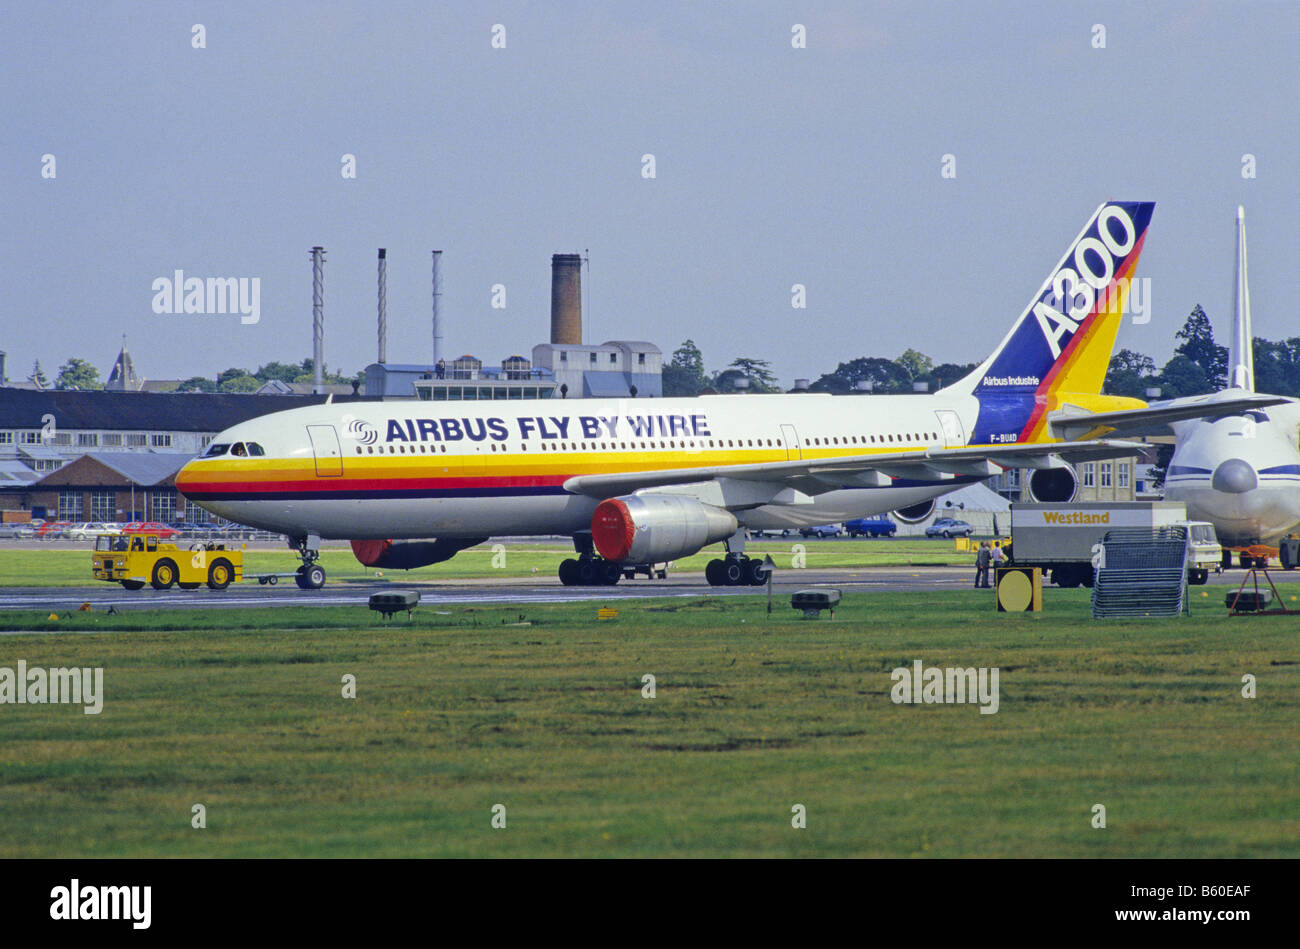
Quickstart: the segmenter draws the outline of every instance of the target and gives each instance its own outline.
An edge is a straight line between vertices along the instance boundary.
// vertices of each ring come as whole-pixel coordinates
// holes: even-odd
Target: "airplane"
[[[1096,434],[1205,413],[1178,401],[1153,411],[1140,400],[1099,394],[1155,203],[1110,201],[1099,206],[994,351],[966,377],[932,394],[843,396],[816,393],[711,395],[688,398],[428,402],[413,400],[315,405],[271,414],[230,427],[178,473],[175,485],[187,498],[223,518],[286,535],[302,560],[296,582],[307,590],[326,582],[318,557],[322,538],[347,539],[366,566],[406,569],[440,562],[493,536],[572,536],[577,557],[563,561],[558,572],[565,585],[616,584],[623,566],[675,560],[722,541],[727,554],[708,563],[705,576],[712,585],[761,584],[766,576],[761,561],[744,555],[746,531],[805,527],[890,511],[907,523],[926,519],[939,496],[1013,467],[1033,469],[1028,490],[1037,501],[1068,501],[1075,494],[1077,462],[1134,455],[1141,445]]]
[[[1296,447],[1300,426],[1300,401],[1269,395],[1250,408],[1216,417],[1174,422],[1175,448],[1165,477],[1166,498],[1185,502],[1190,519],[1211,521],[1224,548],[1270,545],[1300,525],[1300,451]],[[1244,209],[1237,207],[1237,246],[1233,335],[1229,349],[1228,385],[1223,390],[1202,398],[1207,409],[1255,392]],[[1240,553],[1241,567],[1265,566],[1268,558],[1246,550]],[[1225,549],[1223,567],[1230,566],[1232,551]]]

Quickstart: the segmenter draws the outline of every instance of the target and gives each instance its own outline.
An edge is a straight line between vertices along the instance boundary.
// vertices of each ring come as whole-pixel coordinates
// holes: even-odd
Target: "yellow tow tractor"
[[[148,581],[156,590],[165,590],[177,583],[182,589],[196,589],[205,581],[212,590],[224,590],[230,583],[242,580],[244,551],[226,548],[222,543],[196,543],[188,550],[182,550],[174,543],[162,542],[157,534],[139,533],[98,536],[92,556],[92,574],[95,579],[111,582],[120,582],[127,590],[140,590]]]

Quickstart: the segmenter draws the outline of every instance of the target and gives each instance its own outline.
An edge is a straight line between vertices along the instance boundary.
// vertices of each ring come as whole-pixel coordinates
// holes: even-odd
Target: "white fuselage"
[[[205,509],[234,521],[294,536],[313,534],[326,538],[480,538],[492,536],[569,534],[589,530],[597,499],[566,492],[563,481],[579,475],[717,466],[886,453],[965,444],[980,407],[973,396],[942,393],[907,396],[754,395],[651,399],[595,399],[468,402],[397,401],[324,404],[277,413],[236,425],[217,436],[213,445],[257,445],[263,454],[205,456],[189,463],[177,477],[177,488]],[[935,474],[929,477],[896,477],[887,487],[846,487],[811,496],[794,490],[781,500],[735,511],[743,526],[764,529],[818,525],[922,503],[976,480]]]

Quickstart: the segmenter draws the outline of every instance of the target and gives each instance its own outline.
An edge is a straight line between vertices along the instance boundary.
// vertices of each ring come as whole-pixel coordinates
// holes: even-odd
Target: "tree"
[[[695,396],[710,383],[705,372],[702,353],[691,339],[687,339],[673,352],[670,362],[663,367],[662,377],[663,395],[668,396]]]
[[[103,388],[98,369],[88,362],[72,356],[60,369],[55,382],[55,388],[62,390],[95,390]]]
[[[175,391],[180,392],[201,392],[210,393],[218,391],[218,385],[211,379],[204,377],[192,377],[181,382]]]
[[[907,373],[909,380],[916,381],[929,374],[933,368],[933,362],[929,357],[913,349],[909,348],[895,360]]]
[[[1213,392],[1218,388],[1203,367],[1185,355],[1179,354],[1170,359],[1163,368],[1158,378],[1163,398],[1170,399]]]
[[[1175,336],[1183,342],[1175,348],[1175,354],[1186,357],[1204,370],[1210,385],[1204,392],[1215,391],[1226,382],[1227,375],[1228,349],[1215,343],[1212,327],[1202,307],[1198,303],[1191,312],[1186,322]]]
[[[742,377],[749,380],[748,392],[772,393],[781,391],[778,381],[770,369],[770,363],[765,360],[740,357],[733,360],[727,368],[715,375],[713,384],[720,392],[734,391],[734,379]]]
[[[223,373],[223,378],[218,387],[218,391],[228,393],[244,393],[256,391],[263,384],[250,374],[236,375],[230,375]]]
[[[217,374],[216,378],[216,382],[219,389],[227,381],[235,378],[248,376],[251,377],[251,373],[246,369],[233,367]]]
[[[976,367],[977,363],[960,364],[944,363],[934,368],[929,374],[934,381],[934,386],[936,390],[953,384],[971,373]]]
[[[1104,392],[1109,395],[1145,399],[1147,389],[1158,385],[1157,372],[1154,360],[1150,357],[1132,350],[1122,349],[1115,353],[1109,365],[1103,388]]]
[[[276,361],[271,361],[262,366],[253,374],[259,381],[264,382],[278,380],[288,383],[293,381],[303,370],[300,366],[293,364],[286,364]]]
[[[38,358],[34,364],[32,372],[27,379],[34,384],[40,389],[45,389],[49,387],[49,382],[42,370]]]
[[[1300,397],[1300,338],[1293,337],[1284,341],[1270,341],[1256,336],[1253,341],[1253,367],[1256,391],[1294,397]]]
[[[291,367],[296,374],[290,381],[303,382],[314,382],[314,358],[310,357],[303,360],[300,367]],[[331,373],[326,363],[322,368],[322,379],[325,384],[332,384],[347,383],[351,381],[350,377],[345,377],[338,373]]]
[[[845,393],[855,390],[857,383],[863,381],[872,383],[872,392],[899,392],[908,389],[911,381],[904,368],[895,361],[876,357],[859,357],[848,362],[840,363],[833,372],[821,375],[810,387],[811,391],[838,393]]]

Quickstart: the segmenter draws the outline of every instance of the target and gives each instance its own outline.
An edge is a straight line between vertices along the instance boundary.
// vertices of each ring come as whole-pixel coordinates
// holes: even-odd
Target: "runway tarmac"
[[[0,610],[70,610],[88,602],[94,609],[125,609],[246,608],[300,606],[364,605],[371,593],[406,588],[420,590],[423,605],[476,603],[491,604],[609,601],[663,597],[715,596],[766,596],[766,587],[710,587],[701,573],[680,573],[663,580],[625,580],[613,587],[564,587],[556,578],[446,579],[413,578],[396,581],[329,582],[321,590],[303,591],[290,581],[268,586],[249,581],[223,591],[174,589],[128,591],[117,585],[104,583],[81,587],[12,588],[0,590]],[[974,582],[972,567],[874,567],[813,570],[782,570],[775,574],[773,596],[786,597],[799,588],[823,585],[836,587],[845,593],[858,592],[970,588]],[[1236,570],[1209,577],[1212,586],[1239,585],[1243,572]],[[1295,575],[1276,570],[1275,582],[1289,581]]]

